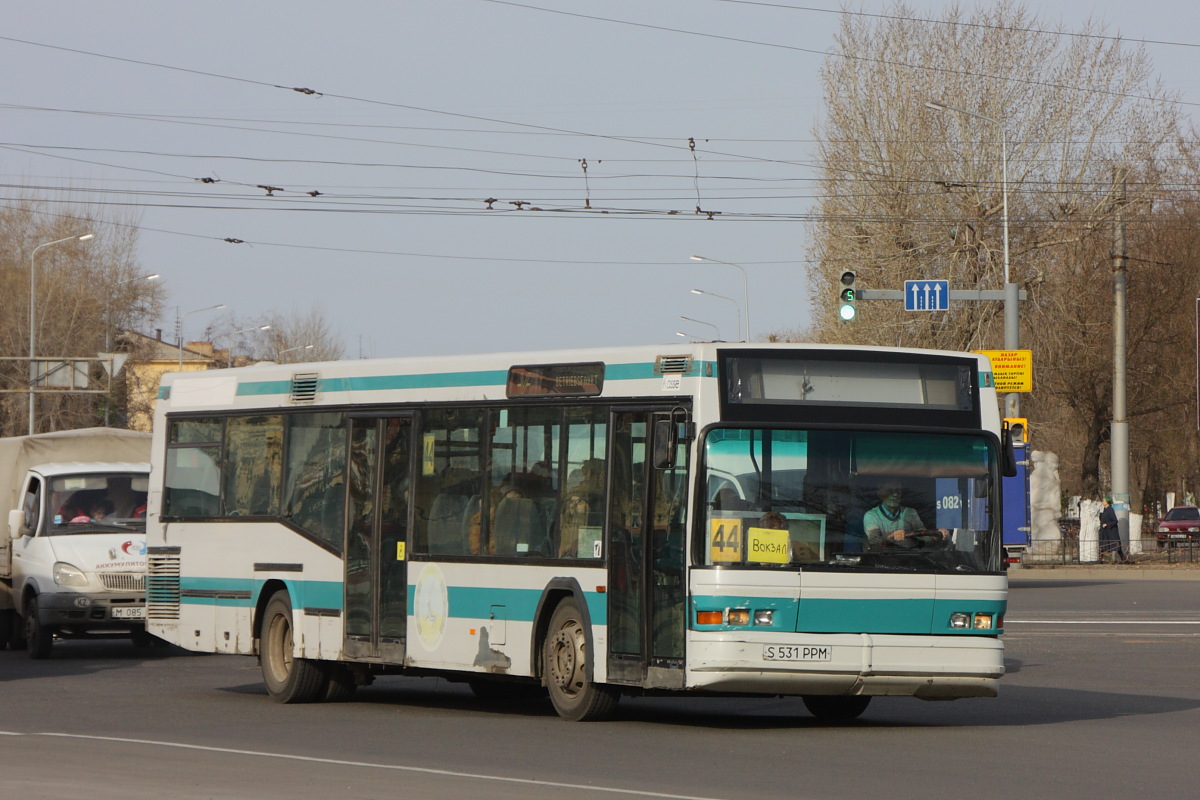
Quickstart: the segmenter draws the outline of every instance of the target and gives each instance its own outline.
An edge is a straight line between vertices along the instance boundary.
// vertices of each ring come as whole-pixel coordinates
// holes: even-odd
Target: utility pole
[[[1126,170],[1121,168],[1115,171],[1114,184],[1113,263],[1113,355],[1114,363],[1112,416],[1110,432],[1111,486],[1113,506],[1117,516],[1121,540],[1128,543],[1132,534],[1129,530],[1129,438],[1126,403],[1126,318],[1127,248],[1123,210],[1126,203]]]

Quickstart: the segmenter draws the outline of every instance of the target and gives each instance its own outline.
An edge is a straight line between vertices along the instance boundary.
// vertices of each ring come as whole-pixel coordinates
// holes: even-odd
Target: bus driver
[[[925,543],[914,540],[915,536],[919,535],[940,541],[945,539],[945,531],[927,530],[915,509],[901,505],[902,488],[898,482],[888,481],[881,485],[878,491],[880,503],[866,512],[864,516],[864,526],[868,550],[879,550],[887,546],[920,546]]]

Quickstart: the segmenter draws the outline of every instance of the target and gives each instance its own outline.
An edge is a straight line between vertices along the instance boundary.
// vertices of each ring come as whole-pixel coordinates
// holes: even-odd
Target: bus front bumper
[[[789,695],[848,694],[912,696],[930,700],[997,696],[999,679],[1004,675],[1003,642],[993,637],[923,636],[866,634],[802,634],[748,637],[740,633],[693,633],[688,645],[687,687],[707,691]]]

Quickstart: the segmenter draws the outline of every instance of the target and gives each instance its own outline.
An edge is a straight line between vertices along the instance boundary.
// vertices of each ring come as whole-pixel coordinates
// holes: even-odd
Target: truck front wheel
[[[53,630],[43,625],[40,621],[37,596],[32,596],[26,604],[26,610],[24,631],[30,658],[35,659],[45,659],[50,657],[53,645]]]

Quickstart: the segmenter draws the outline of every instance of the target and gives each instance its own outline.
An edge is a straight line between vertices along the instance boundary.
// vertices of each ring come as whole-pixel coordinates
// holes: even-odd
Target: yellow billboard
[[[1032,354],[1030,350],[975,350],[971,352],[987,355],[991,362],[997,393],[1032,392]]]

